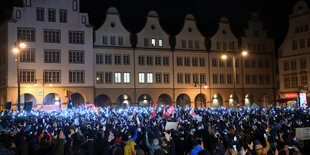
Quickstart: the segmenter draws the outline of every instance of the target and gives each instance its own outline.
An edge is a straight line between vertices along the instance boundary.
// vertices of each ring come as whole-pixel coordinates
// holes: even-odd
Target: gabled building
[[[65,92],[70,91],[72,95],[72,100],[74,104],[84,104],[93,102],[93,69],[92,26],[89,25],[88,18],[88,14],[79,12],[79,0],[24,0],[23,7],[13,7],[12,17],[0,26],[1,40],[0,44],[1,60],[1,97],[1,106],[8,102],[12,102],[14,107],[17,102],[17,63],[15,62],[17,55],[12,52],[15,44],[18,40],[22,41],[26,44],[26,48],[20,50],[18,54],[20,54],[20,77],[21,87],[20,91],[22,107],[25,102],[32,101],[35,108],[57,108],[61,106],[65,107],[68,100]]]
[[[297,2],[293,8],[292,14],[289,15],[289,28],[285,39],[282,44],[279,48],[279,69],[280,91],[280,98],[282,102],[288,106],[297,106],[299,105],[303,107],[305,102],[306,104],[309,99],[309,95],[310,96],[308,92],[309,88],[310,54],[310,35],[309,31],[310,21],[310,11],[306,2],[302,0]],[[300,99],[297,98],[300,97]]]

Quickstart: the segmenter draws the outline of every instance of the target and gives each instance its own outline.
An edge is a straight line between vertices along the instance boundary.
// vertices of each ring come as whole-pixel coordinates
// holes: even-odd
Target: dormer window
[[[152,47],[155,47],[156,45],[156,39],[153,38],[151,41],[152,45]]]
[[[158,42],[159,47],[162,47],[163,45],[163,40],[161,39],[159,39]]]
[[[82,16],[82,23],[85,24],[86,24],[86,16]]]
[[[31,0],[25,0],[25,3],[26,7],[31,7]]]
[[[21,17],[21,11],[20,10],[16,10],[16,19],[20,19]]]

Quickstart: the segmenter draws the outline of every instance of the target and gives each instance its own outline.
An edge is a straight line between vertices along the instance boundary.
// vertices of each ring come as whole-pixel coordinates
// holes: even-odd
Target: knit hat
[[[116,144],[120,144],[121,143],[121,139],[120,138],[116,138],[115,141]]]
[[[159,141],[156,137],[154,140],[153,138],[153,145],[159,145]]]
[[[257,151],[259,151],[263,149],[263,147],[259,140],[255,140],[254,143],[256,152]]]

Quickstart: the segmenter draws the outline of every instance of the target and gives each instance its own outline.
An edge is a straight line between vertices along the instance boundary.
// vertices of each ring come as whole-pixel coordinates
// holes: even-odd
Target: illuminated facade
[[[1,106],[6,102],[12,102],[14,107],[17,102],[17,65],[15,61],[18,56],[12,52],[15,42],[20,38],[26,45],[27,48],[20,50],[20,69],[21,85],[21,105],[28,101],[32,101],[35,108],[57,108],[61,106],[65,107],[68,100],[65,95],[65,91],[71,91],[73,99],[75,104],[93,103],[93,69],[92,26],[89,25],[87,13],[79,13],[79,0],[47,0],[43,2],[39,0],[24,0],[24,7],[14,7],[13,10],[12,18],[2,24],[0,30],[2,39],[1,40]],[[43,95],[45,96],[43,104]]]
[[[309,31],[310,21],[310,11],[305,1],[298,1],[294,7],[291,15],[289,15],[289,27],[288,32],[285,39],[282,44],[279,48],[279,69],[280,91],[280,98],[282,102],[287,104],[287,106],[297,106],[298,93],[302,92],[307,93],[308,99],[309,101],[310,94],[308,93],[310,64],[310,35]]]

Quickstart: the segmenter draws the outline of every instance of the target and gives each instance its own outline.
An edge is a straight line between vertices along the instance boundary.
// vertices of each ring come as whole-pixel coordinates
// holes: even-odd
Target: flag
[[[152,108],[152,112],[151,116],[154,117],[156,114],[156,99],[155,97]]]
[[[163,116],[164,118],[166,114],[166,105],[164,105]]]
[[[173,106],[171,105],[169,109],[167,111],[167,115],[173,115]]]
[[[190,115],[194,118],[192,119],[197,119],[198,121],[199,115],[197,114],[195,114],[194,109],[194,107],[193,107],[190,112]]]

